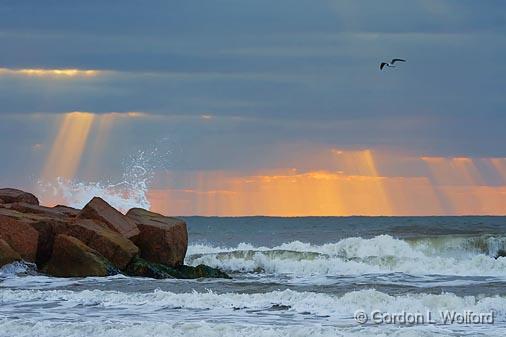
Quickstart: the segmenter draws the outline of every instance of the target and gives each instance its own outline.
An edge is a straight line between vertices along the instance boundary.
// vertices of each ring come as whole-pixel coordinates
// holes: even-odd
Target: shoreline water
[[[308,336],[505,336],[506,327],[506,258],[492,256],[492,250],[502,248],[506,241],[506,218],[455,217],[444,226],[433,218],[402,219],[372,218],[351,219],[349,224],[341,218],[293,219],[251,218],[244,223],[241,218],[187,218],[190,241],[185,263],[193,265],[203,262],[223,269],[232,276],[233,280],[158,280],[116,276],[105,278],[61,279],[37,275],[20,270],[0,274],[0,290],[2,300],[0,336],[27,336],[36,333],[41,336],[105,336]],[[357,309],[370,313],[376,310],[390,314],[399,312],[418,313],[447,311],[458,312],[494,313],[494,324],[418,324],[414,325],[359,323],[353,318]],[[417,234],[404,238],[396,234],[409,232]],[[439,232],[433,233],[423,228],[439,228]]]

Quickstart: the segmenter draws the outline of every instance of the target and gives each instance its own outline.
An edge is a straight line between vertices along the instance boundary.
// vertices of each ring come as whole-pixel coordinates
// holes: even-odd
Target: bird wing
[[[397,58],[395,60],[394,58],[391,62],[391,64],[394,64],[396,62],[406,62],[406,60]]]
[[[382,62],[380,65],[380,70],[383,70],[383,68],[386,67],[384,66],[388,64],[386,62]]]

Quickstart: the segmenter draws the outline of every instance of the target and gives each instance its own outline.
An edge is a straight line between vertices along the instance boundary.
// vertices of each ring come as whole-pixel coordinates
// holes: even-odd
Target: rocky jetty
[[[61,205],[50,207],[41,206],[34,195],[23,191],[9,188],[0,190],[0,267],[16,261],[23,261],[35,263],[39,271],[52,276],[63,277],[107,276],[120,273],[138,277],[191,279],[196,278],[229,278],[228,275],[217,269],[202,265],[194,267],[183,265],[187,249],[188,237],[186,223],[180,219],[168,217],[139,208],[132,209],[125,215],[115,209],[101,198],[95,197],[81,210]]]

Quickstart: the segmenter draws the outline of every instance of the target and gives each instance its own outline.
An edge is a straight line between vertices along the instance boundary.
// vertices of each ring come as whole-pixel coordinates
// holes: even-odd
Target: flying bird
[[[380,70],[383,70],[384,67],[395,67],[394,63],[395,64],[397,62],[406,62],[406,60],[398,58],[394,58],[390,63],[386,62],[381,62],[380,66]]]

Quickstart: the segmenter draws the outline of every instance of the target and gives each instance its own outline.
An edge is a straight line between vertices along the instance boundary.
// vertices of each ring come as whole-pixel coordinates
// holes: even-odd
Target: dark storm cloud
[[[333,1],[287,0],[275,1],[261,0],[253,2],[229,0],[203,1],[93,1],[79,2],[57,1],[5,1],[0,4],[2,43],[2,64],[13,67],[42,66],[68,66],[90,68],[130,70],[176,70],[187,71],[216,70],[234,70],[236,65],[253,67],[269,60],[257,60],[244,54],[240,59],[221,53],[222,50],[284,42],[302,47],[312,40],[312,35],[358,32],[381,33],[403,33],[458,34],[503,32],[506,26],[504,10],[506,6],[501,1],[410,1]],[[271,35],[285,36],[273,41]]]
[[[227,168],[251,165],[251,157],[257,166],[269,166],[269,145],[305,141],[330,146],[381,147],[402,148],[424,154],[506,156],[506,136],[501,128],[506,122],[504,88],[506,84],[506,4],[502,1],[372,1],[257,0],[175,1],[1,1],[0,6],[0,68],[71,68],[104,70],[99,76],[61,79],[10,74],[0,76],[1,143],[6,144],[20,137],[27,150],[32,142],[43,142],[54,129],[42,124],[34,135],[33,127],[23,127],[4,116],[87,111],[96,113],[140,111],[166,118],[138,122],[133,126],[114,129],[116,145],[125,144],[125,152],[132,146],[146,144],[170,133],[184,146],[184,158],[178,161],[181,168]],[[395,57],[408,58],[408,63],[385,73],[377,70],[378,62]],[[215,117],[209,124],[198,119],[203,113]],[[16,174],[16,165],[10,163],[11,173]],[[23,125],[33,122],[28,116]],[[120,150],[114,156],[125,155]]]

